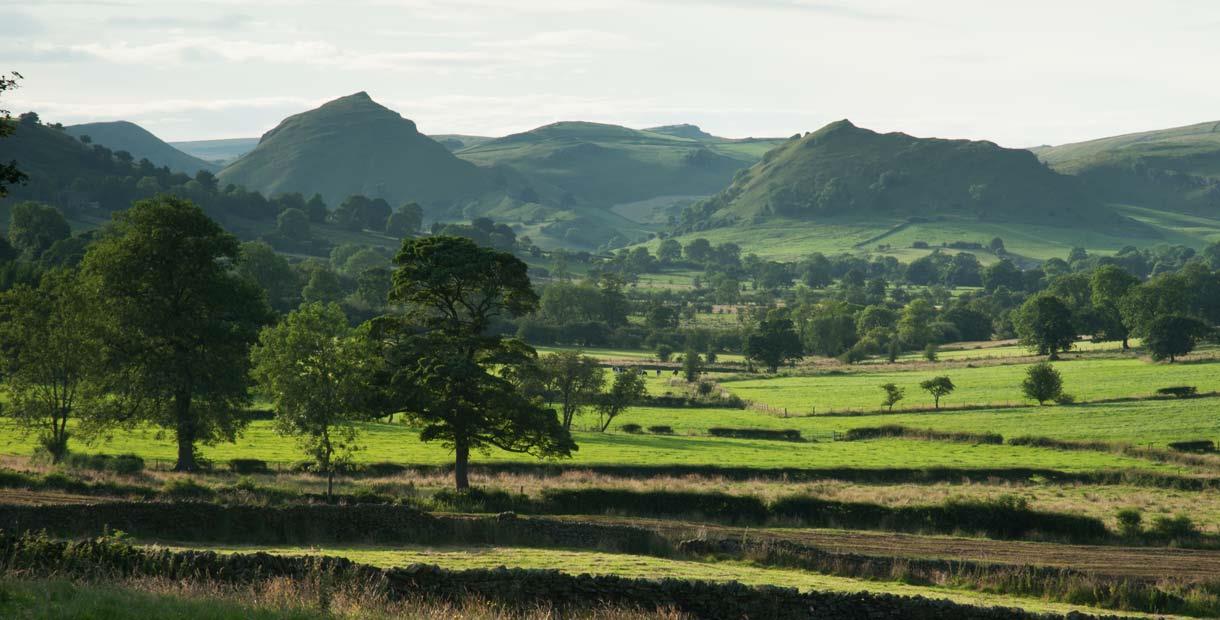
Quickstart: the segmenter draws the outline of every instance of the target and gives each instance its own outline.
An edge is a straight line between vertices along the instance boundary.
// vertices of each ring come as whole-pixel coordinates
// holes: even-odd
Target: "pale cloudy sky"
[[[639,127],[688,121],[725,136],[787,136],[843,117],[870,128],[931,136],[989,139],[1010,147],[1067,142],[1126,132],[1220,119],[1220,3],[1210,0],[531,0],[0,0],[0,70],[19,70],[27,79],[5,103],[12,111],[38,110],[47,121],[133,120],[169,140],[258,136],[285,116],[362,89],[430,132],[501,135],[560,120],[591,120]]]

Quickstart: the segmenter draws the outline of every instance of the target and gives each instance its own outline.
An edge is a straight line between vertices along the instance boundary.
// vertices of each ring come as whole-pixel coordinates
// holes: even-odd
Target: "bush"
[[[68,453],[62,463],[69,468],[76,469],[87,469],[95,471],[107,471],[124,475],[138,474],[144,470],[145,464],[141,457],[131,454],[113,456],[102,454],[93,455],[76,453]]]
[[[1032,365],[1027,369],[1026,376],[1022,383],[1022,392],[1028,398],[1036,401],[1041,405],[1048,401],[1057,400],[1062,394],[1063,382],[1060,374],[1048,361]]]
[[[1119,528],[1119,533],[1123,536],[1129,538],[1136,538],[1140,536],[1142,532],[1142,517],[1141,513],[1137,508],[1120,509],[1117,514],[1117,520]]]
[[[667,425],[654,425],[647,428],[648,432],[655,434],[668,435],[672,435],[674,432],[672,427]]]
[[[432,497],[434,509],[443,511],[499,513],[508,511],[517,512],[536,512],[537,508],[534,502],[528,496],[521,494],[513,494],[503,490],[470,488],[462,490],[443,489],[435,493]]]
[[[1197,396],[1197,386],[1172,386],[1157,389],[1155,394],[1166,396],[1171,396],[1179,398],[1187,398]]]
[[[192,478],[183,476],[169,479],[164,483],[161,492],[163,495],[173,499],[212,499],[215,495],[215,491],[210,487],[198,483]]]
[[[1180,540],[1194,538],[1199,533],[1191,519],[1185,515],[1180,514],[1173,517],[1159,516],[1154,519],[1149,530],[1149,534],[1170,540]]]
[[[791,429],[763,429],[741,428],[712,427],[708,429],[708,433],[713,436],[734,438],[791,441],[803,441],[799,430]]]
[[[1172,450],[1179,452],[1206,453],[1216,452],[1216,444],[1211,440],[1188,440],[1190,441],[1169,442],[1168,447]]]
[[[637,434],[641,433],[643,429],[641,425],[633,423],[628,423],[620,426],[620,430],[624,432],[633,434]]]
[[[258,459],[243,458],[241,459],[232,459],[228,462],[230,470],[235,473],[243,475],[258,474],[268,473],[269,471],[266,461]]]

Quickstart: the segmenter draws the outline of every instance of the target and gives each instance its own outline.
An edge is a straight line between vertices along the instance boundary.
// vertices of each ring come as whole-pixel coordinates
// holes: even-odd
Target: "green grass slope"
[[[259,138],[230,138],[224,139],[171,142],[170,145],[190,155],[222,166],[228,164],[253,150],[259,142]]]
[[[364,91],[331,101],[316,109],[289,117],[263,136],[256,148],[221,171],[221,183],[233,183],[271,195],[287,192],[320,193],[330,206],[336,205],[349,195],[358,194],[384,198],[393,205],[415,200],[434,211],[453,208],[495,190],[492,176],[485,170],[455,157],[445,147],[420,133],[413,122],[376,103]]]
[[[1107,200],[1172,211],[1182,211],[1215,216],[1220,214],[1220,122],[1214,121],[1182,127],[1115,136],[1078,143],[1033,149],[1037,156],[1057,171],[1078,176]]]
[[[221,168],[214,163],[188,154],[167,143],[137,124],[126,121],[115,121],[80,124],[65,127],[65,132],[74,137],[88,135],[94,143],[105,146],[113,151],[127,151],[138,161],[145,158],[159,167],[166,166],[176,172],[181,172],[193,175],[199,170],[217,171]]]
[[[692,138],[638,130],[614,125],[583,122],[561,122],[486,142],[458,151],[459,157],[483,166],[506,165],[543,184],[552,186],[561,191],[560,202],[567,205],[586,205],[602,208],[664,196],[709,195],[724,188],[737,171],[756,160],[753,154],[731,142],[708,144]]]
[[[727,190],[684,212],[684,229],[752,223],[775,215],[810,221],[820,217],[848,215],[858,219],[955,217],[984,222],[1020,222],[1095,229],[1142,231],[1144,226],[1118,215],[1091,196],[1076,179],[1050,171],[1028,151],[1002,148],[990,142],[917,138],[901,133],[882,134],[856,127],[845,119],[783,144],[767,154],[762,161],[739,175]]]

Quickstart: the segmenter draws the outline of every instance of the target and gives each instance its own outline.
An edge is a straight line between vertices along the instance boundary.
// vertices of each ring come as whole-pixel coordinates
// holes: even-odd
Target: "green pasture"
[[[1065,258],[1073,247],[1082,247],[1092,253],[1111,254],[1128,245],[1179,244],[1199,248],[1220,237],[1220,219],[1172,214],[1134,207],[1116,206],[1121,212],[1154,228],[1155,237],[1125,237],[1072,227],[1005,222],[984,222],[946,217],[900,227],[903,221],[898,218],[821,217],[804,221],[773,217],[746,226],[729,226],[690,233],[676,238],[684,244],[695,238],[703,237],[713,243],[734,242],[741,246],[743,253],[753,253],[772,260],[793,261],[818,251],[828,255],[842,252],[889,254],[907,262],[929,253],[938,246],[955,242],[976,242],[985,245],[993,238],[1000,237],[1009,252],[1034,259]],[[985,264],[994,260],[986,250],[972,250]],[[928,243],[929,249],[916,249],[911,246],[918,241]],[[654,250],[660,242],[655,240],[645,244]],[[889,246],[889,250],[877,251],[879,245]]]
[[[541,462],[576,465],[705,466],[760,468],[920,468],[935,467],[968,468],[1024,467],[1079,471],[1121,468],[1166,468],[1152,462],[1105,453],[1079,452],[1002,445],[977,445],[896,439],[861,442],[832,442],[798,443],[676,435],[670,436],[616,432],[573,431],[579,448],[570,459],[549,459]],[[391,462],[427,465],[452,463],[452,452],[439,443],[421,443],[416,430],[399,423],[370,423],[362,425],[358,444],[363,448],[354,455],[357,462]],[[253,458],[286,465],[307,459],[294,439],[277,435],[271,421],[254,421],[234,443],[224,442],[201,448],[202,455],[219,463],[236,458]],[[107,437],[87,445],[76,441],[72,447],[78,451],[113,454],[134,453],[146,459],[171,462],[176,456],[176,445],[171,434],[151,429],[114,431]],[[30,455],[36,442],[6,423],[0,425],[0,455]],[[539,463],[538,459],[528,455],[493,450],[471,456],[474,463]],[[626,422],[645,422],[646,415],[630,412],[614,422],[613,429]],[[669,410],[677,415],[687,411],[713,416],[716,410]],[[761,421],[763,414],[731,410],[743,415],[757,415]]]
[[[1014,404],[1028,402],[1020,391],[1029,363],[965,368],[922,368],[918,370],[850,370],[806,376],[791,376],[725,381],[723,386],[742,398],[782,410],[786,408],[789,414],[825,413],[835,411],[877,411],[882,400],[881,385],[891,382],[906,390],[906,398],[895,407],[931,407],[933,399],[919,387],[920,382],[938,376],[950,376],[957,389],[940,403],[945,406]],[[1054,364],[1063,377],[1064,390],[1079,401],[1152,395],[1158,387],[1195,385],[1201,393],[1220,390],[1220,362],[1212,361],[1173,364],[1148,362],[1137,358],[1091,359],[1066,359]]]
[[[750,428],[795,429],[810,437],[857,428],[895,424],[914,428],[981,433],[998,433],[1007,438],[1022,436],[1042,436],[1068,440],[1094,440],[1159,446],[1164,447],[1167,442],[1201,438],[1220,439],[1220,398],[1181,399],[1044,407],[1033,406],[1014,408],[850,416],[799,416],[787,417],[753,410],[715,409],[633,408],[620,420],[645,426],[670,425],[677,434],[702,434],[714,426]]]
[[[763,567],[742,562],[681,560],[626,554],[570,550],[481,546],[451,547],[420,547],[416,546],[374,547],[359,546],[351,547],[212,546],[208,549],[223,553],[245,553],[262,552],[280,555],[326,555],[344,557],[357,562],[385,568],[406,566],[412,564],[428,564],[456,570],[506,567],[555,570],[572,574],[611,574],[629,578],[734,581],[749,585],[790,587],[805,591],[842,592],[875,592],[945,599],[973,605],[1019,607],[1026,610],[1065,613],[1071,611],[1098,613],[1090,608],[1023,598],[929,586],[915,586],[894,582],[871,581],[826,575],[800,570]]]

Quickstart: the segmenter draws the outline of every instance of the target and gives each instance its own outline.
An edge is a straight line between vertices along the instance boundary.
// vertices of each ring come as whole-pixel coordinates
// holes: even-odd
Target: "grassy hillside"
[[[612,125],[582,122],[561,122],[486,142],[458,151],[459,157],[481,165],[505,165],[561,191],[560,203],[576,205],[580,204],[603,208],[667,196],[707,195],[723,189],[735,173],[761,156],[758,145],[743,146],[737,142],[717,139],[707,142],[686,137],[638,130]]]
[[[1056,170],[1078,176],[1086,186],[1107,200],[1163,211],[1189,213],[1214,217],[1220,214],[1220,122],[1208,122],[1183,127],[1116,136],[1078,143],[1033,149],[1038,157]]]
[[[418,132],[413,122],[376,103],[364,92],[330,101],[317,109],[289,117],[263,136],[255,149],[220,172],[222,183],[234,183],[271,195],[285,192],[320,193],[332,207],[353,193],[384,198],[393,205],[415,200],[435,212],[454,208],[494,190],[493,178],[488,172],[455,157],[443,146]]]
[[[228,164],[253,150],[259,142],[259,138],[232,138],[227,139],[169,142],[170,145],[190,155],[222,166]]]
[[[854,126],[848,121],[838,121],[808,135],[791,139],[766,155],[761,162],[738,176],[727,190],[687,211],[683,226],[692,227],[742,224],[770,216],[783,216],[801,219],[848,214],[858,217],[929,217],[950,215],[984,221],[1013,221],[1109,230],[1140,227],[1111,212],[1089,195],[1075,179],[1046,170],[1028,151],[1005,149],[988,142],[916,138],[900,133],[881,134]]]
[[[138,161],[146,158],[158,167],[165,166],[176,172],[183,172],[192,175],[199,170],[217,171],[221,167],[214,163],[188,154],[165,142],[139,125],[126,121],[112,121],[81,124],[64,127],[69,136],[79,137],[88,134],[93,143],[100,144],[114,151],[127,151]]]

